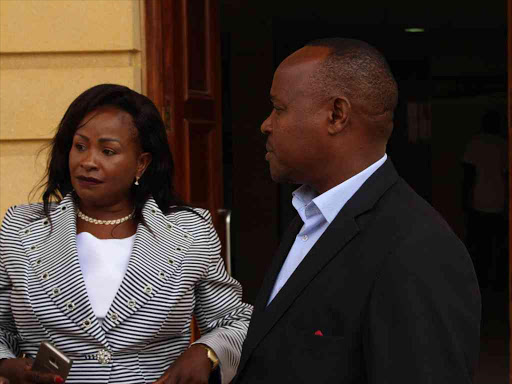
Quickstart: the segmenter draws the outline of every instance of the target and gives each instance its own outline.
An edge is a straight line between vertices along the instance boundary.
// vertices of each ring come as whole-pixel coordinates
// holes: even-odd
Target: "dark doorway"
[[[258,128],[270,111],[268,96],[274,70],[282,59],[312,39],[333,36],[359,38],[372,44],[384,53],[399,84],[400,99],[395,118],[395,128],[387,151],[402,177],[441,213],[461,239],[471,248],[463,201],[464,165],[471,138],[480,131],[483,114],[492,110],[502,116],[500,137],[506,141],[507,76],[506,27],[506,1],[499,1],[473,4],[459,0],[450,2],[438,0],[420,3],[395,0],[386,2],[356,2],[308,1],[250,2],[238,0],[222,0],[221,5],[221,28],[223,40],[224,124],[224,132],[229,132],[230,154],[225,189],[232,188],[232,194],[224,199],[233,211],[235,223],[233,230],[233,271],[244,287],[244,299],[253,303],[265,270],[278,244],[280,235],[295,212],[291,206],[291,192],[296,186],[277,186],[271,182],[264,156],[264,140]],[[493,242],[492,258],[486,271],[489,284],[482,288],[483,306],[481,359],[475,382],[483,384],[505,384],[508,378],[508,305],[507,278],[508,259],[507,237]],[[421,28],[424,32],[406,32],[407,28]],[[503,233],[508,233],[504,222]]]

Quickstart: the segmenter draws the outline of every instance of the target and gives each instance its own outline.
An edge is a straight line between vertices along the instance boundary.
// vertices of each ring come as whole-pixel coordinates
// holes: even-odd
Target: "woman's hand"
[[[14,358],[10,359],[5,359],[1,361],[0,366],[0,383],[2,383],[1,379],[3,378],[7,379],[9,384],[26,384],[30,383],[51,384],[63,384],[64,380],[60,376],[49,373],[43,373],[32,371],[31,368],[33,360],[26,358]]]
[[[208,382],[211,371],[211,363],[207,356],[206,350],[201,345],[193,345],[185,351],[179,357],[154,384],[207,384]]]

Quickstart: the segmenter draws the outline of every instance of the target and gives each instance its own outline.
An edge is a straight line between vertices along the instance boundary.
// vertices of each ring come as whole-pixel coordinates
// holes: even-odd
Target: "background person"
[[[500,135],[501,127],[501,118],[498,111],[487,111],[482,118],[481,131],[472,137],[465,150],[463,161],[464,172],[463,191],[463,207],[467,216],[467,224],[466,243],[474,262],[480,287],[484,288],[489,285],[491,266],[494,265],[495,274],[492,279],[497,288],[505,288],[507,283],[506,236],[507,221],[506,215],[507,166],[508,153],[506,140]]]
[[[251,313],[251,306],[241,302],[241,286],[226,273],[220,254],[220,244],[207,210],[184,207],[173,193],[172,175],[173,165],[164,126],[158,111],[149,99],[123,86],[102,84],[85,91],[68,108],[53,139],[42,203],[10,207],[5,216],[0,235],[0,357],[0,374],[14,383],[38,382],[45,383],[62,382],[62,378],[34,373],[28,369],[42,340],[48,340],[74,361],[67,383],[101,382],[138,383],[207,383],[210,377],[227,384],[235,373]],[[195,314],[202,337],[190,347],[190,323]],[[29,358],[18,358],[23,353]]]

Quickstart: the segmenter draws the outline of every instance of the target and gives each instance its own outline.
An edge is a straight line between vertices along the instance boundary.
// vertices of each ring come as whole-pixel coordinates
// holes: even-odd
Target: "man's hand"
[[[4,380],[3,382],[13,384],[26,384],[30,383],[51,384],[63,384],[64,380],[59,376],[54,374],[37,372],[30,370],[33,362],[31,359],[23,358],[14,358],[12,359],[4,359],[0,364],[0,383]]]
[[[180,356],[166,371],[161,378],[157,380],[154,384],[207,384],[208,382],[211,371],[211,363],[207,356],[206,350],[200,345],[193,345],[180,355]]]

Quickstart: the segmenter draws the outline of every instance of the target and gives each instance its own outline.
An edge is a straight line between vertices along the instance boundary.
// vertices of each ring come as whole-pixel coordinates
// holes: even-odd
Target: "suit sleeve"
[[[202,337],[195,342],[207,345],[214,350],[220,361],[220,367],[222,383],[229,383],[234,376],[239,363],[242,347],[248,328],[252,312],[252,306],[241,301],[242,295],[242,289],[241,284],[227,274],[220,252],[221,246],[208,213],[208,244],[210,259],[209,266],[206,274],[196,286],[196,301],[195,314]]]
[[[461,242],[451,233],[439,233],[422,238],[410,239],[389,256],[375,284],[370,301],[364,351],[370,384],[392,383],[397,384],[453,384],[472,383],[473,372],[478,358],[481,302],[478,286],[470,258]]]
[[[14,207],[8,209],[4,218],[0,232],[0,359],[11,358],[15,358],[20,352],[18,341],[19,337],[14,320],[12,316],[11,305],[11,299],[12,287],[10,279],[5,266],[5,261],[8,256],[6,253],[7,246],[12,237],[10,222],[14,212]]]

